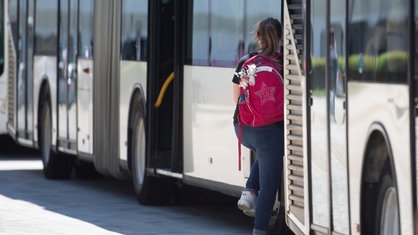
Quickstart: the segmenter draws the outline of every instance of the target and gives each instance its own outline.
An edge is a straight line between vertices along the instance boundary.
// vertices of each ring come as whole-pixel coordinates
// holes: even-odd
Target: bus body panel
[[[79,9],[77,17],[72,17],[78,19],[78,24],[77,31],[79,32],[79,36],[77,40],[77,44],[78,50],[76,56],[77,69],[76,78],[77,116],[76,120],[77,124],[77,134],[76,138],[77,144],[77,152],[83,156],[87,160],[92,160],[93,148],[93,139],[94,135],[93,128],[93,84],[94,80],[93,67],[93,24],[94,0],[85,0],[79,2]]]
[[[286,149],[285,176],[287,223],[298,234],[360,234],[371,234],[377,230],[375,223],[382,214],[387,215],[389,210],[382,208],[378,196],[384,197],[381,193],[396,190],[396,205],[390,200],[388,206],[399,207],[399,217],[390,225],[399,226],[399,234],[414,234],[417,210],[416,203],[416,166],[415,145],[416,127],[412,126],[416,99],[413,68],[413,43],[416,22],[407,17],[413,10],[405,11],[415,3],[406,1],[376,1],[372,3],[361,1],[319,1],[314,4],[307,1],[285,1],[284,16],[284,53],[291,65],[284,64],[287,93],[286,98],[289,105],[286,127],[287,143],[292,142]],[[335,64],[342,74],[340,81],[333,80]],[[336,49],[326,46],[335,41],[339,47],[338,56],[331,54]],[[385,227],[389,229],[396,231],[397,227]],[[305,100],[309,105],[304,107]]]
[[[56,82],[57,80],[56,73],[57,75],[56,66],[57,61],[56,57],[50,56],[34,56],[34,69],[33,73],[34,79],[34,88],[33,95],[34,93],[33,101],[34,113],[37,114],[41,110],[38,110],[42,93],[40,95],[42,82],[46,82],[46,85],[48,85],[50,94],[51,109],[52,127],[53,134],[52,135],[52,146],[55,146],[57,141],[57,91],[57,86]],[[32,120],[35,127],[37,127],[42,123],[38,123],[42,121],[38,119],[38,115],[34,115]],[[38,141],[38,128],[34,128],[34,132],[33,139],[36,144]]]
[[[238,141],[235,133],[232,119],[235,107],[232,96],[232,84],[231,80],[235,70],[231,68],[221,68],[194,66],[184,66],[184,75],[184,96],[184,174],[198,178],[221,182],[232,185],[245,186],[245,176],[248,177],[251,163],[250,158],[250,151],[242,146],[242,171],[238,171]]]
[[[374,84],[359,82],[348,82],[348,87],[347,89],[349,98],[347,103],[348,113],[347,119],[349,128],[348,139],[350,196],[351,206],[350,211],[352,224],[360,224],[361,204],[361,185],[363,184],[362,173],[364,170],[364,159],[369,135],[372,130],[374,125],[379,125],[383,127],[389,141],[392,158],[396,173],[395,177],[398,193],[400,210],[401,234],[413,234],[413,222],[412,217],[413,211],[412,196],[416,195],[412,191],[411,185],[404,183],[410,181],[412,174],[410,170],[411,161],[409,149],[409,134],[410,130],[409,121],[409,87],[406,85],[382,84]]]
[[[120,136],[119,140],[120,144],[119,150],[120,150],[119,154],[120,160],[127,161],[128,159],[128,136],[129,114],[131,103],[131,99],[135,88],[139,87],[144,94],[142,94],[145,99],[146,95],[146,91],[147,83],[146,85],[147,71],[147,62],[122,61],[120,67],[120,97],[119,124]]]
[[[78,129],[77,136],[77,152],[85,154],[92,154],[93,152],[92,144],[93,136],[93,100],[92,96],[93,80],[93,61],[88,59],[77,59],[78,67],[77,90],[77,119],[78,123],[77,128]]]

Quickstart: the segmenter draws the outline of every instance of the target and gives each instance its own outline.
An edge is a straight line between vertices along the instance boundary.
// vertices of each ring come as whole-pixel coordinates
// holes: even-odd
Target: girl
[[[283,120],[276,123],[259,127],[251,127],[238,123],[239,110],[237,106],[234,116],[234,124],[236,133],[238,136],[238,129],[241,128],[241,140],[242,144],[256,153],[257,158],[251,169],[250,175],[246,183],[246,188],[242,193],[241,197],[238,202],[238,208],[242,210],[246,215],[255,216],[254,223],[253,234],[260,235],[267,234],[269,224],[280,183],[282,173],[284,149],[284,131]],[[257,23],[255,35],[259,45],[259,49],[256,53],[251,53],[241,58],[236,70],[237,73],[241,71],[242,64],[248,59],[255,55],[260,54],[267,56],[273,59],[281,66],[281,59],[276,60],[280,48],[282,33],[282,27],[280,21],[271,17],[269,17]],[[236,74],[233,78],[233,98],[237,102],[240,94],[240,86],[246,86]],[[284,102],[283,99],[279,102]]]

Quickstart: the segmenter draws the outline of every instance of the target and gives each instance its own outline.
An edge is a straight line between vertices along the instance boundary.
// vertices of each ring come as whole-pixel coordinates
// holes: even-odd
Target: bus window
[[[349,71],[351,80],[357,80],[379,82],[386,82],[405,83],[407,80],[407,47],[408,43],[407,30],[407,4],[406,0],[393,1],[385,0],[369,2],[355,0],[351,1],[352,7],[350,26],[349,61]],[[380,14],[366,14],[366,12],[377,12]]]
[[[79,9],[80,9],[79,16],[79,33],[78,54],[79,58],[91,59],[93,56],[93,29],[92,31],[93,25],[94,0],[84,0],[79,3],[80,4]]]
[[[235,67],[238,61],[244,54],[257,50],[258,45],[252,34],[256,23],[267,16],[271,16],[280,19],[281,5],[280,1],[267,0],[257,1],[242,1],[238,0],[220,1],[215,1],[203,0],[197,2],[200,4],[194,4],[193,7],[192,45],[187,54],[189,58],[187,58],[187,63],[194,65],[226,67]]]
[[[36,14],[35,39],[35,43],[34,48],[36,55],[41,55],[56,56],[57,50],[57,22],[50,19],[57,19],[57,12],[58,6],[56,1],[38,1],[37,3],[36,10],[35,14]]]
[[[139,1],[137,0],[124,0],[122,4],[122,28],[121,39],[122,47],[121,54],[122,60],[144,61],[147,60],[147,33],[148,1],[144,0]]]
[[[281,13],[281,1],[264,0],[260,0],[256,1],[247,0],[245,6],[246,6],[245,13],[245,18],[244,22],[248,22],[244,26],[244,31],[243,33],[245,45],[245,54],[252,52],[258,49],[258,44],[254,37],[254,31],[256,23],[266,17],[271,16],[280,20],[281,18],[280,11]]]
[[[227,67],[232,67],[236,65],[237,52],[239,46],[243,24],[243,10],[243,1],[228,1],[216,2],[205,0],[193,5],[193,30],[192,59],[192,64],[197,65],[209,65]],[[230,12],[227,14],[224,12]]]

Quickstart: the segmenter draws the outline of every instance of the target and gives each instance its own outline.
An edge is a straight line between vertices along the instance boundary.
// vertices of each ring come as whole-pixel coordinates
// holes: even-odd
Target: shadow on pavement
[[[22,146],[17,145],[16,143],[10,136],[6,135],[0,135],[0,154],[3,157],[17,158],[15,157],[24,158],[38,158],[40,157],[39,152],[38,150],[24,147]]]

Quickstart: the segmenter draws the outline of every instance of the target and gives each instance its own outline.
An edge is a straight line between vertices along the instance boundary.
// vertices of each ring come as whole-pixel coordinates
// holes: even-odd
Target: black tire
[[[375,229],[375,235],[400,235],[399,205],[397,193],[397,189],[390,174],[384,174],[380,181],[379,186],[379,193],[377,202],[377,206],[375,218],[376,218]]]
[[[52,124],[50,102],[45,102],[41,109],[41,118],[39,123],[41,123],[40,134],[40,146],[41,154],[43,165],[43,171],[46,178],[51,179],[65,179],[70,178],[73,167],[74,158],[71,156],[63,155],[59,155],[53,152],[51,148],[52,132]]]
[[[164,204],[170,202],[172,188],[174,184],[172,178],[154,177],[147,173],[146,141],[145,132],[145,113],[142,106],[139,104],[134,112],[134,116],[131,127],[132,127],[130,142],[131,169],[133,182],[134,191],[138,199],[139,203],[148,205],[153,204]]]

